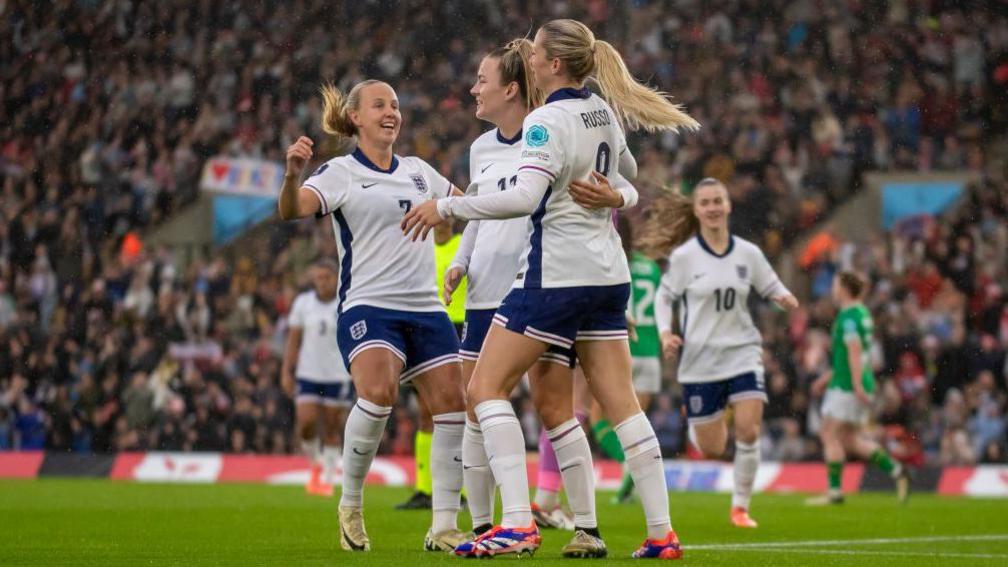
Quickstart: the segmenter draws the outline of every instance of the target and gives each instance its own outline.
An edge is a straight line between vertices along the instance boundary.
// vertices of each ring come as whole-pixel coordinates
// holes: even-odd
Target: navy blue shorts
[[[360,305],[344,311],[338,319],[337,339],[346,367],[350,368],[353,360],[358,354],[371,348],[384,348],[390,350],[403,361],[404,367],[399,382],[407,382],[420,373],[445,364],[459,362],[459,340],[454,326],[445,312],[410,312]]]
[[[353,383],[349,381],[328,383],[324,382],[318,382],[301,378],[297,378],[296,402],[300,403],[304,402],[309,403],[322,404],[326,406],[349,406],[354,402],[356,395]]]
[[[703,423],[720,418],[729,403],[747,399],[758,399],[766,402],[768,398],[765,391],[764,379],[762,371],[753,371],[715,382],[682,384],[684,403],[686,407],[688,422],[693,423]]]
[[[483,309],[479,310],[467,310],[462,333],[462,342],[460,353],[463,360],[476,361],[494,318],[496,310],[492,309]],[[576,355],[573,349],[561,347],[551,344],[539,360],[567,365],[570,369],[575,367],[576,361]]]
[[[494,318],[494,323],[513,331],[562,348],[572,348],[575,341],[596,340],[627,340],[626,310],[630,294],[630,284],[620,284],[609,286],[593,286],[531,289],[515,288],[507,295]]]

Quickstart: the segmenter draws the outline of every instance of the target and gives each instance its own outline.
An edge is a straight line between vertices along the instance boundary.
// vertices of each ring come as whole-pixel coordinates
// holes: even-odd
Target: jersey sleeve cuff
[[[436,203],[436,209],[439,216],[443,219],[447,219],[452,217],[451,210],[451,203],[454,197],[449,197],[438,199]]]
[[[321,210],[319,214],[320,217],[328,214],[331,212],[327,201],[325,197],[321,191],[316,187],[310,184],[306,183],[302,186],[311,190],[315,193],[319,200],[321,206]]]
[[[539,166],[533,165],[523,165],[519,167],[519,171],[527,171],[541,175],[547,178],[552,182],[556,181],[556,175],[551,172],[547,169]]]

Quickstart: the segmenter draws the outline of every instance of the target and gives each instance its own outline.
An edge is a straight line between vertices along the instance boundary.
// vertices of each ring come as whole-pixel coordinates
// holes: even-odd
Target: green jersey
[[[631,275],[632,292],[628,309],[636,324],[637,341],[630,341],[631,356],[636,357],[659,357],[661,352],[659,337],[655,321],[654,306],[655,297],[661,280],[662,274],[658,264],[640,252],[633,252],[629,264]]]
[[[847,342],[856,338],[861,344],[862,370],[861,379],[865,392],[871,394],[875,389],[875,381],[871,365],[870,356],[871,337],[873,332],[873,320],[867,308],[862,304],[858,303],[840,311],[837,316],[832,329],[832,360],[833,372],[829,387],[849,392],[853,392],[851,373]]]

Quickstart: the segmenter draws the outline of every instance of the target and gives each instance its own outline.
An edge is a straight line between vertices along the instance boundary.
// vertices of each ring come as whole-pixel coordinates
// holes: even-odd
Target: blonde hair
[[[531,110],[542,105],[545,97],[544,93],[532,84],[528,61],[533,48],[532,42],[526,38],[518,38],[509,42],[504,46],[493,49],[486,57],[498,58],[502,85],[506,85],[512,82],[518,82],[521,97],[527,111]]]
[[[350,117],[350,112],[358,110],[360,105],[360,92],[364,87],[374,84],[385,84],[381,81],[375,80],[365,80],[354,85],[349,92],[345,95],[331,83],[326,83],[320,87],[320,93],[323,99],[323,107],[321,125],[324,132],[338,138],[349,138],[357,135],[357,128],[353,123]]]
[[[636,81],[630,73],[618,51],[609,43],[595,38],[591,30],[581,22],[568,19],[557,19],[547,23],[538,30],[543,34],[543,43],[549,57],[560,59],[564,64],[570,77],[579,83],[590,77],[596,81],[603,95],[626,128],[633,130],[642,129],[648,131],[685,129],[694,131],[700,128],[700,124],[683,110],[681,106],[670,101],[667,93],[649,87]]]
[[[697,183],[691,195],[687,196],[676,190],[671,190],[654,201],[649,207],[648,215],[642,227],[642,234],[638,241],[638,245],[644,253],[653,258],[665,258],[676,248],[698,233],[700,228],[699,220],[694,213],[694,196],[698,189],[708,186],[725,186],[716,178],[706,178]]]

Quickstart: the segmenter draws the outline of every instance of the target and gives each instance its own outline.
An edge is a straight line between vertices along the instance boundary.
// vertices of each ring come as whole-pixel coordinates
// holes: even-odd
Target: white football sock
[[[500,488],[502,504],[502,526],[510,528],[517,527],[528,527],[532,522],[527,474],[524,436],[519,422],[509,400],[489,400],[479,404],[475,409],[484,437],[484,444],[493,475]]]
[[[333,484],[336,471],[340,466],[342,448],[334,445],[324,445],[322,451],[322,460],[324,468],[323,481],[328,484]]]
[[[625,420],[614,427],[625,455],[627,464],[643,506],[647,525],[648,539],[664,539],[671,527],[668,506],[668,492],[665,477],[665,473],[658,442],[653,429],[645,414],[641,412]]]
[[[572,419],[555,428],[548,430],[547,434],[555,452],[567,495],[568,502],[574,515],[575,526],[579,528],[597,528],[595,504],[595,477],[590,446],[580,422],[576,419]]]
[[[483,434],[479,424],[467,420],[462,442],[463,478],[468,501],[468,507],[472,518],[473,528],[493,523],[493,511],[495,491],[495,484],[485,451]]]
[[[320,441],[318,437],[313,437],[315,438],[301,440],[301,451],[309,460],[313,466],[320,464]]]
[[[381,441],[385,427],[392,408],[378,405],[359,397],[347,418],[344,436],[344,451],[342,460],[343,470],[343,484],[339,506],[359,507],[363,506],[362,493],[364,481]]]
[[[432,416],[434,425],[431,446],[432,507],[433,515],[432,531],[436,533],[457,528],[456,518],[460,507],[460,494],[463,484],[463,463],[461,453],[465,423],[465,412],[452,412]]]
[[[760,460],[760,449],[759,440],[753,443],[746,443],[736,440],[735,445],[734,468],[734,488],[732,498],[732,507],[738,507],[748,510],[750,503],[753,487]]]

